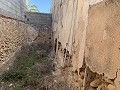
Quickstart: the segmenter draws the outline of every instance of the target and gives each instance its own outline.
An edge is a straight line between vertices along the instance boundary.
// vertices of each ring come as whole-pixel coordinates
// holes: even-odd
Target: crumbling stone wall
[[[17,47],[21,45],[24,41],[26,37],[25,38],[26,30],[26,25],[22,22],[15,20],[10,19],[6,17],[0,17],[0,23],[1,21],[0,26],[1,30],[0,31],[1,36],[0,41],[1,39],[1,45],[0,43],[1,47],[1,53],[0,57],[1,63],[4,63],[7,59],[11,53],[16,51]]]
[[[119,52],[119,33],[119,22],[120,24],[119,17],[120,17],[119,12],[120,4],[119,0],[53,0],[51,8],[52,18],[52,22],[54,39],[55,47],[55,51],[59,59],[60,66],[67,70],[66,71],[68,82],[68,83],[72,83],[73,89],[76,90],[80,90],[80,88],[84,90],[119,90],[120,86],[118,82],[119,82],[119,61],[120,57]],[[67,72],[71,72],[72,74],[71,75],[67,74]],[[97,81],[98,85],[95,84]],[[68,68],[72,68],[70,69],[68,71]]]
[[[10,64],[14,59],[17,53],[18,52],[19,52],[21,47],[26,43],[31,42],[35,39],[38,34],[36,30],[32,27],[29,25],[25,23],[24,18],[24,14],[27,8],[26,9],[26,5],[25,0],[0,0],[0,75],[5,71],[7,67],[9,67]]]
[[[14,57],[15,53],[20,50],[21,46],[28,42],[28,41],[31,42],[36,38],[38,34],[36,30],[30,26],[24,23],[26,22],[22,21],[12,18],[2,15],[0,15],[0,68],[4,66],[10,59]],[[31,32],[32,30],[32,34]]]

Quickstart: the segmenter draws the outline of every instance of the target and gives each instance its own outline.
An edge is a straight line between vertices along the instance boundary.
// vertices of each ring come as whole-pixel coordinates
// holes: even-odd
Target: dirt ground
[[[56,66],[57,64],[55,55],[52,49],[52,47],[51,40],[41,42],[41,37],[37,37],[35,41],[30,45],[26,45],[22,47],[21,51],[17,57],[14,61],[12,66],[8,68],[8,69],[0,78],[0,90],[69,90],[67,85],[65,84],[63,76],[61,74],[61,70]]]

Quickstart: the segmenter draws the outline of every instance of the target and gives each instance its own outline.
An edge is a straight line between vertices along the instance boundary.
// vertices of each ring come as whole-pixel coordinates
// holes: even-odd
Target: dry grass
[[[52,72],[54,69],[53,60],[52,62],[49,58],[49,54],[50,52],[45,51],[47,50],[41,50],[38,45],[40,45],[35,43],[29,46],[28,45],[23,47],[20,53],[17,57],[12,66],[13,67],[10,67],[9,71],[7,71],[0,77],[1,81],[1,88],[5,88],[2,90],[6,89],[4,90],[25,90],[27,89],[32,90],[36,90],[38,87],[39,89],[40,90],[40,88],[46,88],[44,87],[48,88],[47,84],[45,87],[45,82],[49,81],[51,82],[54,80],[50,79],[52,80],[48,80],[47,81],[48,77],[54,78],[52,76]]]

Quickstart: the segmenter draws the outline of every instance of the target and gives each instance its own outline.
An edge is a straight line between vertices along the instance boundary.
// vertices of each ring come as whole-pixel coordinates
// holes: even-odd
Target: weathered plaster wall
[[[54,36],[62,45],[62,49],[66,49],[68,50],[70,55],[73,55],[74,60],[73,63],[73,69],[75,70],[81,67],[82,65],[84,53],[85,42],[86,36],[86,29],[88,22],[88,13],[89,5],[95,4],[101,1],[103,0],[100,0],[70,0],[53,0],[52,6],[51,9],[52,17],[53,21],[53,30]]]
[[[108,1],[97,4],[90,7],[89,12],[89,21],[87,29],[86,49],[85,52],[86,61],[87,65],[91,68],[91,70],[100,74],[103,74],[108,77],[112,79],[116,79],[115,82],[118,81],[120,81],[118,77],[120,74],[118,74],[120,67],[119,65],[120,61],[120,47],[119,49],[120,41],[119,39],[120,37],[120,2],[119,0],[108,0]],[[119,85],[117,82],[118,89],[120,89]]]
[[[119,19],[120,15],[119,16],[120,9],[119,4],[120,4],[119,0],[53,0],[51,8],[52,17],[53,21],[52,25],[53,27],[53,32],[55,44],[55,50],[57,55],[58,55],[61,66],[65,68],[71,67],[72,72],[77,72],[77,76],[73,75],[76,77],[74,78],[79,77],[79,74],[81,70],[82,67],[82,70],[84,66],[83,62],[85,61],[86,66],[90,68],[90,70],[86,68],[85,69],[85,77],[83,81],[84,85],[83,83],[84,90],[90,90],[85,88],[88,86],[86,84],[87,80],[89,84],[92,81],[89,81],[90,77],[95,75],[92,75],[92,72],[96,72],[97,74],[102,75],[102,81],[103,77],[107,77],[107,81],[105,78],[104,81],[108,82],[113,80],[116,85],[118,90],[120,85],[117,83],[120,81],[118,76],[120,66],[119,65],[120,56],[119,53],[119,43],[120,45],[119,38],[120,34],[119,29],[120,25],[118,24],[120,23]],[[96,88],[100,88],[100,85],[99,87]],[[66,77],[69,78],[69,77],[70,76]],[[102,89],[105,90],[107,89]]]

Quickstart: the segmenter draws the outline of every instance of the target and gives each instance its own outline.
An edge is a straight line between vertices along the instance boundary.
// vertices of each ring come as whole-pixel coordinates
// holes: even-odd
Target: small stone
[[[57,80],[54,80],[55,83],[57,83]]]
[[[53,75],[55,75],[55,72],[52,72]]]
[[[1,63],[4,64],[5,64],[5,62]]]
[[[9,68],[6,69],[9,70]]]
[[[98,86],[97,90],[108,90],[107,87],[107,85],[106,84],[102,84]]]
[[[110,84],[107,86],[108,90],[116,90],[116,87],[114,85]]]
[[[99,86],[101,82],[100,79],[96,79],[90,83],[91,88],[92,87],[96,87],[95,88]]]
[[[79,78],[78,79],[79,84],[83,85],[83,79]]]
[[[106,77],[103,77],[104,80],[109,83],[112,84],[114,83],[112,80]]]
[[[4,84],[4,82],[1,82],[1,84]]]
[[[9,87],[13,86],[13,84],[10,84]]]
[[[83,70],[81,73],[80,71],[80,75],[82,79],[84,79],[85,73]]]

